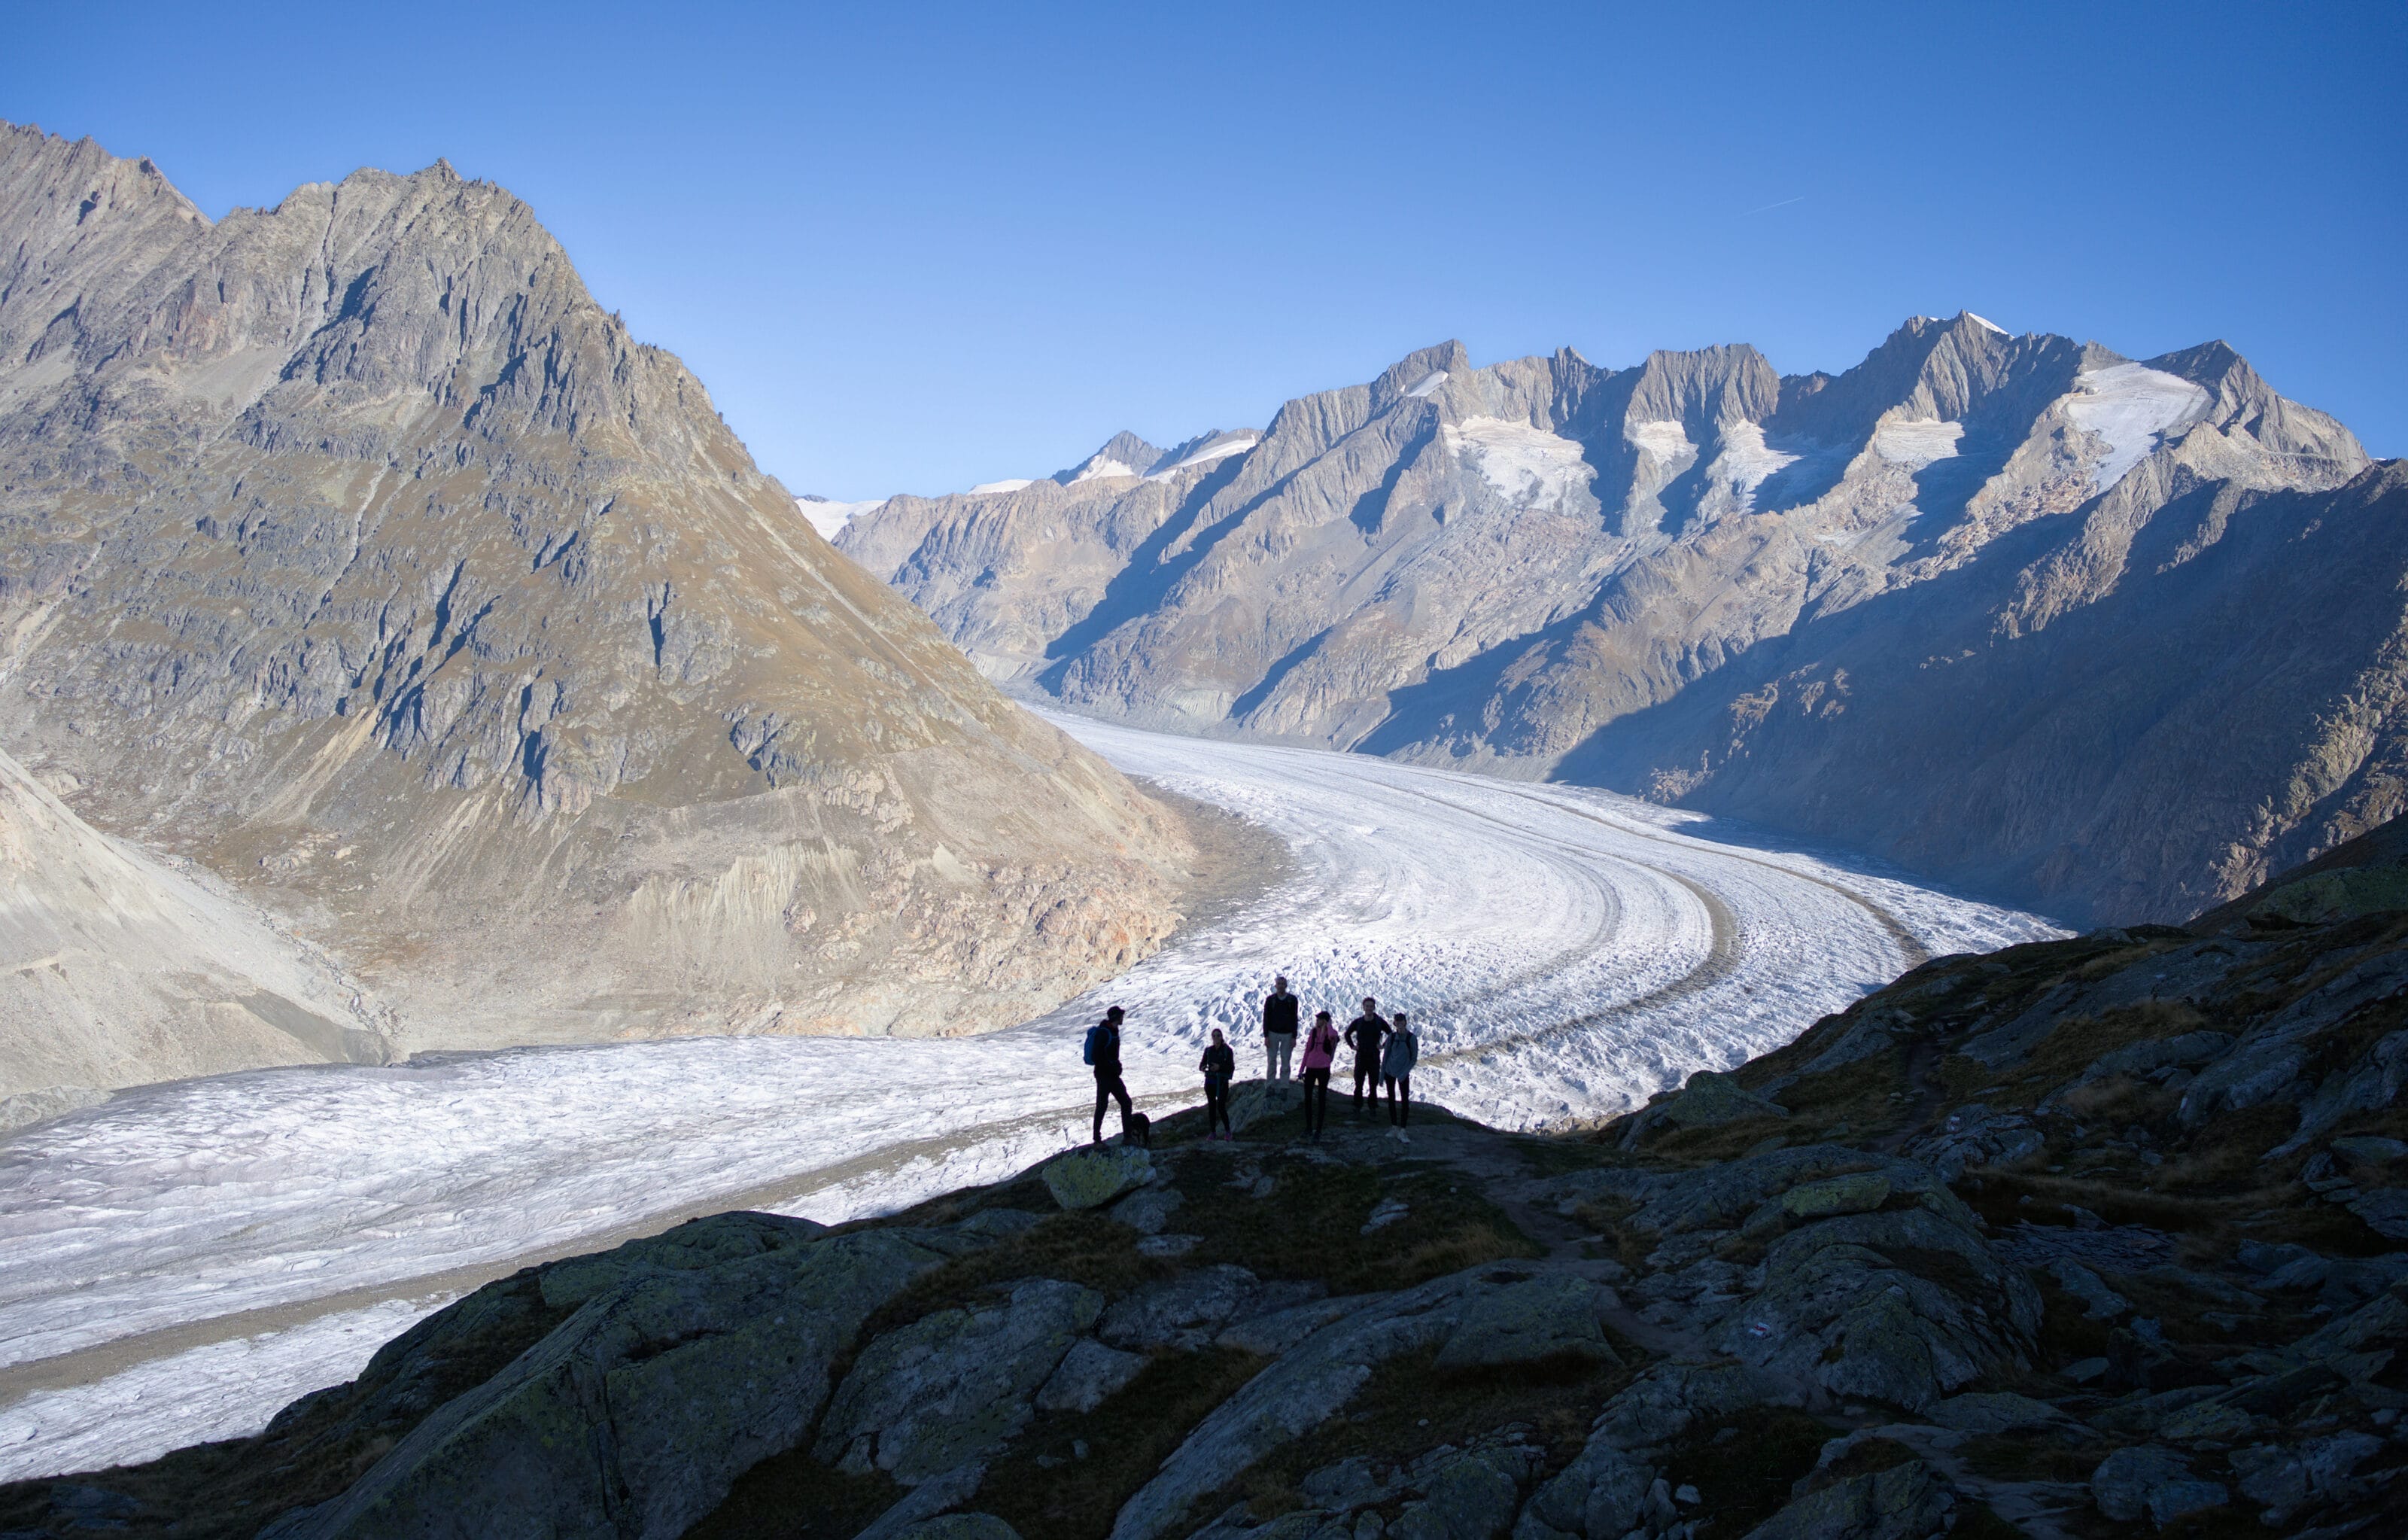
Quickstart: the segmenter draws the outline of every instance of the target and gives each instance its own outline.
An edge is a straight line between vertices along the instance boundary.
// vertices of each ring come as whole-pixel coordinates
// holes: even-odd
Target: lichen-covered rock
[[[1172,1215],[1184,1204],[1184,1197],[1173,1187],[1149,1186],[1129,1194],[1111,1205],[1110,1211],[1111,1217],[1147,1236],[1157,1235],[1166,1230]]]
[[[2259,1446],[2235,1451],[2229,1458],[2243,1497],[2262,1509],[2261,1521],[2271,1527],[2279,1527],[2310,1503],[2342,1501],[2356,1496],[2365,1485],[2354,1473],[2384,1449],[2384,1440],[2364,1432],[2345,1432],[2286,1446]]]
[[[1651,1513],[1666,1506],[1656,1490],[1661,1484],[1655,1462],[1657,1451],[1696,1426],[1760,1405],[1797,1405],[1797,1392],[1744,1365],[1726,1360],[1712,1365],[1678,1361],[1656,1364],[1611,1400],[1595,1421],[1589,1440],[1565,1469],[1540,1488],[1522,1513],[1513,1532],[1514,1540],[1620,1540]]]
[[[1955,1495],[1927,1462],[1913,1460],[1883,1471],[1844,1478],[1792,1501],[1768,1520],[1749,1532],[1746,1540],[1923,1540],[1944,1532]]]
[[[1149,1152],[1139,1146],[1104,1144],[1070,1151],[1047,1163],[1041,1173],[1049,1192],[1063,1209],[1074,1211],[1096,1207],[1150,1181],[1154,1170]]]
[[[2152,1494],[2164,1486],[2189,1478],[2189,1461],[2182,1453],[2163,1446],[2144,1445],[2119,1449],[2107,1456],[2092,1473],[2089,1484],[2094,1503],[2102,1515],[2119,1522],[2133,1522],[2147,1514]]]
[[[1475,1269],[1387,1296],[1305,1338],[1209,1414],[1116,1515],[1110,1540],[1154,1540],[1179,1526],[1194,1502],[1233,1481],[1268,1454],[1309,1433],[1347,1403],[1381,1361],[1440,1343],[1455,1326],[1466,1300],[1488,1288]]]
[[[1137,1376],[1148,1360],[1143,1354],[1117,1350],[1091,1338],[1076,1343],[1037,1393],[1034,1403],[1041,1410],[1084,1413],[1092,1410]]]
[[[1711,1338],[1716,1346],[1749,1362],[1819,1384],[1834,1395],[1870,1398],[1915,1411],[1984,1374],[2011,1371],[2026,1363],[2041,1320],[2041,1301],[2020,1270],[2001,1265],[1967,1224],[1954,1216],[1920,1206],[1904,1210],[1852,1215],[1808,1225],[1775,1243],[1766,1259],[1763,1289],[1727,1317]],[[1945,1257],[1949,1265],[1935,1268],[1929,1259]]]
[[[1121,1348],[1194,1350],[1213,1340],[1226,1325],[1241,1317],[1285,1310],[1312,1301],[1326,1292],[1326,1285],[1305,1281],[1265,1282],[1244,1268],[1224,1264],[1185,1272],[1140,1286],[1111,1304],[1098,1326],[1099,1338]]]
[[[964,1238],[947,1231],[883,1230],[837,1236],[696,1270],[639,1272],[584,1303],[570,1318],[486,1383],[437,1408],[343,1494],[280,1533],[291,1540],[377,1540],[405,1536],[475,1539],[512,1533],[670,1539],[712,1509],[745,1468],[797,1443],[828,1396],[829,1369],[864,1320],[915,1276],[964,1249]]]
[[[1016,1530],[1003,1520],[990,1515],[974,1513],[949,1515],[923,1521],[901,1533],[896,1540],[1022,1540]]]
[[[1772,1101],[1745,1089],[1732,1075],[1708,1071],[1694,1072],[1679,1092],[1648,1107],[1631,1125],[1623,1141],[1625,1148],[1636,1146],[1649,1131],[1661,1128],[1682,1129],[1721,1126],[1749,1118],[1786,1118],[1788,1111]]]
[[[1611,1304],[1611,1295],[1584,1277],[1555,1274],[1508,1284],[1473,1301],[1437,1355],[1435,1365],[1443,1370],[1521,1367],[1565,1360],[1619,1364],[1620,1360],[1604,1333],[1601,1312]]]
[[[738,1212],[713,1216],[686,1222],[656,1236],[631,1241],[610,1251],[553,1263],[540,1272],[539,1286],[544,1302],[556,1309],[572,1309],[633,1277],[650,1273],[690,1271],[802,1245],[824,1233],[827,1227],[808,1219],[774,1215]]]
[[[941,1310],[876,1339],[862,1351],[828,1405],[814,1449],[815,1458],[853,1472],[884,1471],[904,1485],[913,1485],[989,1454],[1003,1445],[1030,1417],[1032,1398],[1103,1310],[1104,1299],[1093,1289],[1055,1280],[1033,1279],[1016,1284],[1006,1300],[991,1305]]]
[[[1871,1211],[1881,1208],[1893,1191],[1888,1177],[1877,1171],[1848,1174],[1796,1187],[1782,1195],[1780,1202],[1783,1210],[1793,1218],[1808,1220]]]

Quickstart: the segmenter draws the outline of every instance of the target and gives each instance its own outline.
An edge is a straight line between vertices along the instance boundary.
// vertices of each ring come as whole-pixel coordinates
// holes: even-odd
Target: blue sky
[[[853,498],[1050,472],[1126,426],[1163,443],[1206,428],[1260,425],[1285,396],[1367,379],[1411,348],[1458,336],[1481,362],[1571,344],[1600,364],[1632,363],[1651,348],[1754,341],[1784,371],[1848,367],[1907,315],[1972,309],[2011,328],[2092,337],[2136,357],[2222,336],[2285,393],[2342,416],[2378,454],[2408,453],[2406,109],[2408,7],[2393,5],[1056,6],[213,7],[15,4],[0,62],[0,115],[153,159],[212,215],[366,165],[408,171],[440,157],[523,195],[567,248],[599,301],[689,362],[764,465],[795,489]]]

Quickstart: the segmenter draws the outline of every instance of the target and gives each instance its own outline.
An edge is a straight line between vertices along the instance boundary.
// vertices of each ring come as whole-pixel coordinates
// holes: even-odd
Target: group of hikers
[[[1304,1042],[1300,1062],[1306,1137],[1317,1142],[1326,1127],[1329,1082],[1341,1047],[1354,1052],[1353,1114],[1361,1117],[1367,1095],[1373,1110],[1380,1110],[1384,1088],[1387,1121],[1400,1130],[1410,1124],[1411,1076],[1418,1059],[1418,1036],[1402,1010],[1383,1017],[1373,997],[1363,998],[1359,1015],[1340,1032],[1329,1010],[1317,1011]],[[1086,1035],[1084,1052],[1096,1084],[1091,1140],[1100,1144],[1106,1109],[1116,1099],[1125,1132],[1148,1126],[1135,1111],[1122,1076],[1120,1051],[1124,1009],[1115,1005]],[[1299,1033],[1300,1007],[1284,976],[1278,976],[1261,1006],[1261,1029],[1267,1056],[1266,1080],[1272,1083],[1293,1082],[1292,1062]],[[1221,1029],[1214,1028],[1197,1067],[1203,1075],[1208,1115],[1208,1138],[1233,1139],[1229,1113],[1230,1085],[1236,1074],[1235,1054]]]

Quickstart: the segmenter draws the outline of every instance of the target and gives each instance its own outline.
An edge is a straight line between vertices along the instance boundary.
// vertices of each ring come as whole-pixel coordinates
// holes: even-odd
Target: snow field
[[[1009,1174],[1086,1135],[1092,1089],[1078,1041],[1107,1003],[1126,1008],[1129,1088],[1163,1108],[1201,1100],[1195,1062],[1214,1026],[1232,1036],[1243,1074],[1260,1073],[1257,1004],[1274,971],[1285,971],[1305,1005],[1346,1019],[1364,994],[1410,1012],[1424,1038],[1417,1092],[1507,1127],[1543,1128],[1610,1116],[1699,1068],[1726,1068],[1781,1042],[1930,953],[1983,949],[2055,933],[2044,922],[1800,853],[1699,839],[1705,821],[1600,792],[1454,774],[1362,756],[1171,737],[1058,715],[1054,720],[1121,768],[1254,819],[1291,845],[1295,872],[1257,900],[1036,1022],[969,1040],[697,1039],[452,1056],[390,1068],[335,1066],[226,1076],[134,1092],[0,1144],[0,1478],[82,1468],[254,1431],[299,1390],[351,1376],[384,1338],[357,1330],[363,1317],[397,1331],[434,1300],[538,1258],[594,1249],[696,1213],[753,1206],[836,1221]],[[238,1337],[222,1323],[251,1310],[275,1312],[276,1332]]]

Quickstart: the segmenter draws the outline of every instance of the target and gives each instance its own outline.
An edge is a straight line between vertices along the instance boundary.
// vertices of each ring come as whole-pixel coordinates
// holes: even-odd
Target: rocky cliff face
[[[1184,833],[1115,773],[996,695],[917,612],[832,552],[733,438],[686,369],[600,309],[524,204],[440,166],[407,178],[369,170],[209,223],[148,163],[8,126],[0,136],[0,741],[36,772],[74,776],[84,818],[191,857],[294,920],[397,1010],[396,1047],[582,1040],[672,1031],[971,1030],[1037,1011],[1149,950],[1170,928]]]
[[[2408,1511],[2408,913],[2365,901],[2405,875],[2398,842],[2276,885],[2203,930],[2143,927],[1932,961],[1731,1075],[1708,1074],[1584,1138],[1511,1137],[1425,1106],[1403,1130],[1338,1102],[1323,1140],[1258,1081],[1237,1089],[1234,1140],[1208,1141],[1197,1110],[1157,1123],[1154,1149],[1079,1149],[1010,1181],[832,1231],[800,1219],[733,1213],[489,1285],[387,1345],[357,1380],[295,1402],[258,1437],[185,1450],[146,1466],[0,1488],[0,1525],[63,1535],[91,1518],[133,1533],[302,1538],[519,1533],[973,1540],[1918,1540],[1932,1535],[2396,1533]]]
[[[1475,369],[1455,343],[1412,354],[1370,384],[1288,402],[1257,444],[1188,481],[1039,482],[1002,497],[897,500],[856,518],[839,543],[925,608],[995,675],[1100,712],[1191,730],[1240,732],[1523,774],[1580,779],[1832,839],[2061,914],[2186,914],[2389,816],[2401,806],[2387,703],[2400,694],[2402,486],[2331,419],[2280,397],[2221,343],[2138,363],[2063,337],[2010,335],[1971,314],[1912,321],[1847,373],[1783,378],[1751,347],[1656,353],[1636,368],[1599,369],[1570,352]]]

